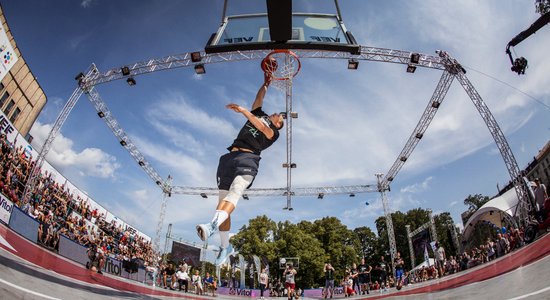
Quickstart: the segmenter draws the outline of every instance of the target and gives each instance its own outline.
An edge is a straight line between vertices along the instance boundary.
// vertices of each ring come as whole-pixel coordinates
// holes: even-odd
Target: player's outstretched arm
[[[264,82],[257,92],[255,100],[252,106],[252,110],[263,106],[263,101],[268,88],[271,82],[271,76],[270,76],[266,74],[264,76]]]
[[[274,134],[273,130],[258,118],[245,108],[236,104],[232,103],[229,104],[225,107],[236,112],[241,113],[250,121],[255,128],[259,130],[269,139],[271,139],[274,135]]]

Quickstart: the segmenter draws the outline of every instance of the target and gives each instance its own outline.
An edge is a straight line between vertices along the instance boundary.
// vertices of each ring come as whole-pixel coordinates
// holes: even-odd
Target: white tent
[[[515,189],[512,188],[500,196],[496,197],[489,201],[481,207],[472,215],[464,226],[464,230],[463,235],[465,240],[469,239],[477,222],[482,221],[490,222],[498,227],[502,227],[502,221],[504,217],[514,217],[516,213],[516,208],[519,201]]]
[[[413,269],[412,271],[414,271],[423,267],[433,266],[435,263],[435,259],[431,258],[429,258],[429,263],[425,259],[425,261],[419,264],[414,268]]]

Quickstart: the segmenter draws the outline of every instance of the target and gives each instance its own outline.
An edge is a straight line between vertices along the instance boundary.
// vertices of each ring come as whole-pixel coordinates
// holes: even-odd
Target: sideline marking
[[[7,242],[7,240],[5,240],[3,236],[0,236],[0,243],[12,250],[12,251],[17,252],[17,251],[12,245]]]
[[[534,292],[513,298],[508,299],[511,300],[516,300],[526,298],[530,296],[533,296],[544,292],[548,290],[550,290],[550,287],[545,287],[547,288],[544,288]]]
[[[60,298],[56,298],[52,297],[36,292],[27,289],[9,282],[4,280],[0,278],[0,282],[1,282],[7,285],[25,292],[28,293],[41,297],[48,299],[57,300],[61,300]]]

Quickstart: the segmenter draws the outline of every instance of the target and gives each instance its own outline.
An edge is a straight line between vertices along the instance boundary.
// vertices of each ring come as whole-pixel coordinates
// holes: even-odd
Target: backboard
[[[325,14],[297,13],[292,13],[292,36],[291,40],[285,41],[271,41],[268,18],[267,13],[258,14],[238,15],[225,17],[217,32],[212,35],[205,48],[206,53],[215,53],[244,50],[287,49],[313,49],[349,52],[353,54],[358,54],[360,49],[351,33],[347,31],[343,23],[338,19],[337,15]]]

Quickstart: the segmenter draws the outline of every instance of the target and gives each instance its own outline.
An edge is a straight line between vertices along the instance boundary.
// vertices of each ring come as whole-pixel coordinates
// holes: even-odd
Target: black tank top
[[[237,137],[231,146],[226,149],[230,150],[234,147],[240,148],[244,148],[252,150],[255,154],[260,155],[261,152],[273,144],[277,140],[279,136],[279,132],[275,125],[269,120],[269,116],[259,107],[250,112],[254,115],[267,125],[273,130],[274,134],[272,139],[268,139],[262,132],[253,126],[251,122],[247,120],[247,121],[240,131]]]

